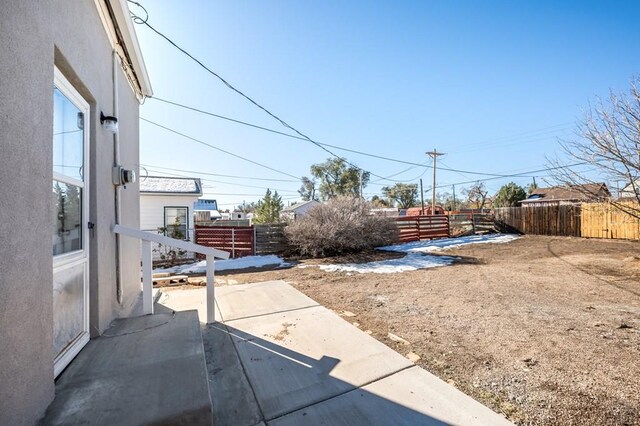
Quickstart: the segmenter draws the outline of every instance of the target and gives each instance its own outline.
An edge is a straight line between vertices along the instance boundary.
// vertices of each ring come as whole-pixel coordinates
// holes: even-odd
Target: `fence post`
[[[235,228],[233,228],[231,229],[232,245],[232,258],[235,258]]]
[[[252,225],[253,231],[253,250],[252,254],[254,255],[258,254],[256,253],[257,239],[257,230],[255,226],[256,225]]]
[[[473,210],[472,210],[471,214],[472,232],[475,236],[476,231],[475,228],[475,216]]]

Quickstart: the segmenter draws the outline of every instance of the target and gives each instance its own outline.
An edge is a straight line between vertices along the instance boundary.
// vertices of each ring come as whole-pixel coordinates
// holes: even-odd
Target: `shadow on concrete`
[[[401,424],[424,425],[444,425],[448,423],[372,392],[397,387],[396,396],[407,398],[409,403],[426,407],[430,406],[424,395],[414,394],[404,377],[393,377],[415,366],[406,367],[359,387],[331,376],[331,371],[342,361],[333,357],[323,356],[318,360],[222,323],[202,325],[206,356],[209,372],[215,425],[253,425],[262,422],[278,425],[319,424],[346,425],[362,424],[375,425]],[[407,388],[407,395],[403,395],[400,388]],[[241,348],[247,344],[250,348]]]

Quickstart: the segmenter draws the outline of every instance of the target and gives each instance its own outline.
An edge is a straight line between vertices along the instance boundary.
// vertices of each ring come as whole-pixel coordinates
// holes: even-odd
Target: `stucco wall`
[[[114,187],[111,182],[111,169],[113,161],[113,136],[101,128],[99,120],[100,112],[113,113],[112,52],[93,0],[23,0],[4,2],[0,8],[0,155],[4,163],[0,170],[0,234],[2,241],[0,259],[0,389],[0,424],[33,424],[44,412],[54,394],[52,339],[52,265],[50,208],[52,173],[52,96],[54,63],[87,101],[92,109],[89,117],[91,146],[90,175],[90,220],[97,225],[90,239],[90,320],[92,336],[98,335],[117,317],[139,314],[140,296],[139,247],[138,241],[122,238],[124,304],[120,305],[116,301],[115,237],[111,230],[115,220]],[[123,74],[119,70],[119,117],[122,162],[126,167],[138,169],[138,103]],[[122,189],[122,223],[135,228],[139,225],[138,184]]]
[[[0,301],[0,424],[31,424],[40,416],[54,394],[52,340],[52,245],[42,243],[51,240],[50,202],[52,171],[52,98],[53,64],[52,26],[50,21],[51,1],[4,1],[0,10],[0,154],[2,161],[0,172]]]

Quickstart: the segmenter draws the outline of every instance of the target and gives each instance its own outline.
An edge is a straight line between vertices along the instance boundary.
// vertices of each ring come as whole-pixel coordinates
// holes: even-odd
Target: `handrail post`
[[[215,260],[213,255],[207,254],[206,257],[206,278],[207,316],[207,324],[211,324],[215,322],[215,298],[214,282]]]
[[[143,285],[143,290],[142,294],[143,300],[143,314],[153,314],[154,310],[153,311],[152,278],[152,256],[151,241],[145,240],[141,240],[142,250],[142,255]]]

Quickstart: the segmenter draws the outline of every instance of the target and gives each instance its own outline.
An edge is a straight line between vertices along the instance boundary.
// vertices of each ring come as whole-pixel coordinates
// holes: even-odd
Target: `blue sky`
[[[501,174],[524,172],[548,167],[546,158],[558,153],[557,139],[572,137],[576,120],[594,97],[607,95],[609,90],[625,91],[631,76],[640,72],[640,2],[488,2],[240,1],[152,1],[141,1],[149,13],[149,22],[228,81],[299,130],[318,141],[406,161],[431,164],[424,152],[435,148],[448,154],[439,158],[438,165],[456,169]],[[278,190],[286,202],[298,199],[299,182],[264,181],[255,179],[293,179],[190,141],[143,121],[141,125],[141,163],[154,175],[171,173],[211,179],[203,181],[206,197],[217,199],[222,209],[259,199],[267,187]],[[141,108],[140,116],[294,176],[309,175],[309,165],[326,160],[328,154],[310,143],[276,135],[199,114],[149,99]],[[136,28],[156,97],[289,133],[287,129],[229,89],[143,25]],[[333,150],[359,166],[381,176],[391,176],[411,166]],[[431,186],[431,168],[414,167],[392,179],[415,182],[422,174],[425,189]],[[479,178],[465,173],[439,171],[437,185],[450,185]],[[523,185],[533,180],[527,177],[486,181],[491,194],[511,180]],[[369,197],[393,181],[379,181],[364,190]],[[255,178],[251,180],[200,175],[196,171]],[[533,173],[540,184],[547,172]],[[192,171],[171,171],[160,167]]]

